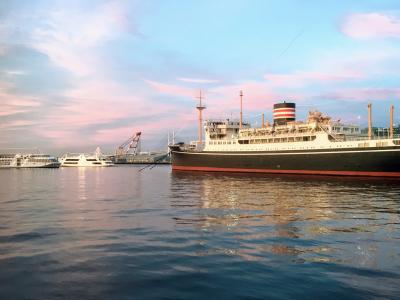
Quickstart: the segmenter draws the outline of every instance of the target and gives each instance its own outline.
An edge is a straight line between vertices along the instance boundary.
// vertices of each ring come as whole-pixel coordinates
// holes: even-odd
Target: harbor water
[[[159,166],[140,171],[141,166],[124,166],[105,168],[11,169],[0,169],[0,299],[396,299],[400,294],[400,181],[358,178],[259,175],[244,174],[173,172],[170,166]]]

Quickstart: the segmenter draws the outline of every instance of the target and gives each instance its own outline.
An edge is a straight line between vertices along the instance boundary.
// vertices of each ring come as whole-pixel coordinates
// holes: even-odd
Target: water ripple
[[[295,299],[324,298],[333,299],[376,298],[395,299],[399,293],[400,259],[398,248],[400,237],[400,188],[397,181],[322,177],[311,177],[173,172],[167,166],[140,173],[138,167],[117,167],[108,169],[12,170],[0,170],[0,299],[133,299],[202,299],[206,298],[243,299]]]

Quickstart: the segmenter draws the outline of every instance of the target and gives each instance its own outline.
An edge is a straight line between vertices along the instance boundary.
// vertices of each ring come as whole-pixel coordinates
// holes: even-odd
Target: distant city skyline
[[[395,123],[400,123],[400,6],[399,0],[310,1],[160,1],[117,1],[0,1],[0,149],[18,147],[34,147],[53,152],[94,150],[97,145],[110,152],[136,131],[143,131],[143,146],[145,150],[166,148],[167,134],[175,131],[179,140],[195,140],[197,136],[197,98],[200,89],[205,97],[204,118],[239,118],[239,90],[244,92],[244,119],[255,124],[260,123],[262,112],[270,122],[272,104],[284,100],[297,103],[297,119],[305,119],[310,109],[317,109],[337,120],[367,126],[367,104],[372,102],[374,126],[388,126],[390,105],[395,105]]]

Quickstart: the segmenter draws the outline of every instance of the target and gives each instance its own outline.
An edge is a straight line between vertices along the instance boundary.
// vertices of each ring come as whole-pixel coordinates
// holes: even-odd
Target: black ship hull
[[[358,148],[330,150],[284,151],[276,152],[200,152],[172,150],[172,170],[236,172],[271,173],[292,174],[340,175],[355,176],[400,177],[400,147],[396,147],[374,148],[362,149]]]

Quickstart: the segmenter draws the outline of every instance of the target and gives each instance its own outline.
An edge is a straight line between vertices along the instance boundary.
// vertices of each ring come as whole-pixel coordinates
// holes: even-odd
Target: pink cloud
[[[331,70],[329,71],[298,71],[293,73],[287,74],[266,74],[264,77],[271,86],[278,87],[301,87],[308,84],[337,82],[351,80],[356,80],[364,78],[364,76],[361,72],[352,70]]]
[[[48,56],[51,61],[57,65],[72,72],[78,76],[86,76],[90,74],[98,73],[100,68],[106,63],[101,59],[98,52],[98,48],[107,42],[116,38],[119,32],[127,30],[129,21],[126,16],[125,9],[121,2],[116,1],[112,1],[99,6],[91,11],[83,11],[75,9],[65,9],[55,10],[45,13],[41,18],[47,20],[46,25],[35,29],[33,32],[33,40],[32,47]]]
[[[246,81],[235,84],[214,86],[204,91],[207,108],[204,115],[211,116],[225,117],[233,113],[237,114],[239,107],[239,91],[243,89],[244,95],[244,107],[249,112],[264,110],[267,108],[271,108],[274,103],[284,100],[295,101],[304,101],[313,97],[323,91],[336,91],[342,83],[348,83],[352,81],[361,81],[366,79],[372,75],[369,69],[373,66],[374,74],[379,72],[379,68],[375,67],[381,62],[393,57],[393,54],[371,53],[367,51],[367,54],[356,56],[356,58],[349,59],[349,54],[344,55],[332,54],[328,57],[324,57],[317,59],[312,69],[308,70],[301,70],[288,73],[279,74],[275,73],[265,74],[263,80]],[[195,100],[196,90],[185,87],[184,84],[178,85],[169,84],[147,80],[147,81],[153,88],[157,92],[184,97]],[[313,85],[318,88],[310,90],[311,85]]]
[[[49,113],[34,130],[35,134],[52,140],[55,146],[75,146],[75,140],[83,143],[96,145],[112,143],[116,144],[120,143],[131,135],[133,131],[146,131],[146,136],[159,134],[161,128],[172,128],[185,123],[185,116],[189,113],[177,105],[154,103],[146,99],[146,95],[137,96],[131,88],[109,80],[107,81],[96,80],[91,82],[85,82],[74,89],[67,92],[63,95],[68,100],[64,105]],[[132,119],[132,125],[115,128],[103,128],[108,126],[115,127],[120,120]],[[91,126],[103,124],[102,129],[94,130],[90,134],[81,132]],[[136,118],[141,120],[139,125],[135,125]]]
[[[21,127],[30,126],[35,124],[35,122],[27,120],[14,120],[12,121],[4,122],[0,124],[0,129],[5,129],[9,130],[18,129]]]
[[[111,81],[95,80],[91,82],[85,82],[73,89],[66,92],[63,96],[68,100],[63,106],[56,111],[51,112],[47,118],[50,123],[65,126],[71,126],[71,128],[77,128],[93,124],[108,123],[116,120],[134,116],[140,112],[143,108],[143,104],[137,96],[133,96],[132,92],[124,86]]]
[[[171,132],[178,129],[183,126],[190,126],[198,123],[195,123],[196,118],[195,111],[193,111],[193,114],[187,113],[181,111],[173,115],[165,116],[164,117],[154,121],[143,121],[140,125],[135,127],[131,126],[126,126],[115,128],[97,130],[96,133],[89,139],[94,143],[101,143],[105,141],[113,143],[117,146],[118,145],[138,131],[142,132],[142,139],[149,140],[159,138],[161,134],[165,134],[169,131]]]
[[[217,109],[222,111],[230,108],[237,111],[240,107],[240,100],[239,93],[241,89],[244,95],[243,98],[244,107],[248,110],[254,110],[271,106],[275,102],[283,96],[283,93],[278,93],[269,87],[265,81],[249,81],[238,84],[217,87],[210,90],[210,106],[214,106]]]
[[[400,36],[400,19],[392,15],[382,13],[378,13],[374,12],[376,13],[353,14],[347,17],[341,27],[343,33],[350,37],[358,39],[381,38],[388,38],[392,37],[399,38]]]
[[[67,146],[76,148],[88,145],[88,141],[80,136],[75,130],[61,129],[51,129],[51,127],[46,125],[45,127],[39,126],[32,130],[37,135],[49,140],[49,142],[52,146],[61,147]],[[56,128],[59,126],[55,126]]]
[[[208,113],[213,112],[218,113],[229,110],[231,106],[234,111],[238,107],[234,106],[235,102],[239,103],[239,91],[243,90],[245,94],[245,98],[247,102],[248,108],[253,109],[257,107],[261,104],[265,104],[265,100],[272,100],[279,96],[277,93],[273,92],[265,81],[249,81],[240,84],[228,85],[223,85],[207,89],[203,89],[204,101],[206,104]],[[196,98],[199,92],[197,89],[189,88],[177,85],[173,85],[149,80],[145,80],[156,92],[175,96],[184,97],[193,101],[193,110],[195,110],[195,106],[198,100]]]
[[[1,46],[0,44],[0,56],[4,56],[7,52],[7,48],[5,46]]]
[[[192,83],[200,83],[198,84],[206,83],[204,84],[211,83],[217,83],[218,81],[219,80],[212,79],[196,78],[186,78],[182,77],[178,79],[180,80],[180,81]]]
[[[173,95],[178,96],[193,98],[194,98],[197,92],[193,89],[188,88],[179,86],[177,85],[173,85],[159,82],[150,80],[145,80],[145,82],[149,84],[154,90],[160,93]]]
[[[25,113],[30,111],[42,105],[40,101],[34,97],[30,97],[22,95],[16,95],[11,92],[13,87],[10,83],[0,82],[0,99],[1,107],[0,116],[10,116],[16,114]]]
[[[347,88],[336,91],[324,94],[318,96],[324,98],[341,100],[355,100],[360,101],[386,99],[393,99],[400,98],[400,89],[398,88]]]
[[[18,109],[14,107],[10,106],[3,106],[2,111],[0,111],[0,116],[9,116],[22,113],[26,113],[30,111],[26,109]]]

